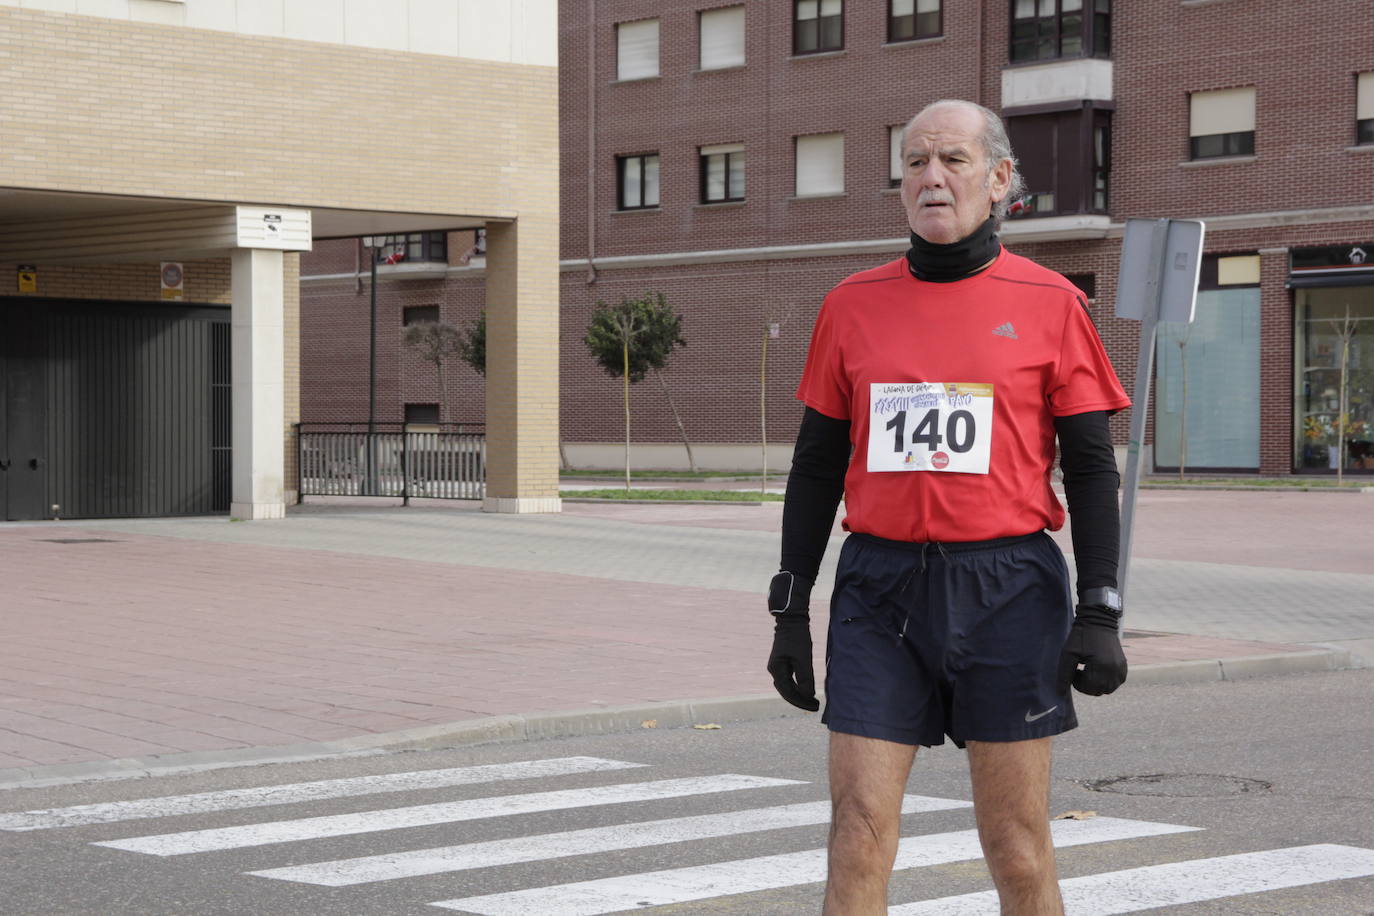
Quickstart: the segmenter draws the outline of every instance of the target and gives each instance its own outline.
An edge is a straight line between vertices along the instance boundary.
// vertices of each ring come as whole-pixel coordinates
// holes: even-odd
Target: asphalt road
[[[434,914],[444,912],[558,914],[624,911],[795,916],[819,911],[819,872],[827,822],[823,728],[813,719],[775,719],[708,730],[644,728],[634,733],[451,749],[440,748],[0,793],[0,913],[18,916],[213,914]],[[1059,870],[1074,913],[1374,915],[1374,751],[1373,670],[1224,683],[1128,688],[1115,697],[1079,701],[1082,728],[1058,741],[1052,811],[1092,811],[1087,819],[1060,822]],[[893,878],[891,899],[894,915],[992,913],[985,896],[991,884],[968,834],[973,825],[963,753],[948,746],[920,752],[909,788],[912,810],[904,819],[904,866]],[[1202,900],[1158,908],[1172,895]]]

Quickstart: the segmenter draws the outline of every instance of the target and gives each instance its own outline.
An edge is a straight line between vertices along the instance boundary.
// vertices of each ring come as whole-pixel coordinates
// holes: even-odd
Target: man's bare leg
[[[967,742],[976,820],[983,851],[998,893],[1003,916],[1061,916],[1063,909],[1056,874],[1048,811],[1052,738],[1007,742]]]
[[[829,778],[832,801],[832,820],[829,839],[829,871],[823,913],[827,916],[881,916],[887,912],[887,887],[899,840],[901,801],[916,750],[914,746],[834,732],[830,736]]]

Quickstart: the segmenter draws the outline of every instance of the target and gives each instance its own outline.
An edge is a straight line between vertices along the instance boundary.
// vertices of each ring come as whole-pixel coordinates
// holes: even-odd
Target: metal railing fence
[[[366,423],[297,423],[298,462],[300,481],[299,496],[378,496],[410,498],[482,499],[485,491],[485,433],[483,424],[459,423],[423,427],[425,431],[395,423],[375,424],[370,436]]]

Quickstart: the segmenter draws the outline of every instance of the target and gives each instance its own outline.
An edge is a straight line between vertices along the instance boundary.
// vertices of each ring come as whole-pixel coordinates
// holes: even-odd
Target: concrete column
[[[556,212],[543,217],[522,217],[519,223],[487,224],[486,283],[487,343],[486,400],[487,448],[485,512],[560,512],[558,438],[559,317],[558,312],[558,230]]]
[[[1261,260],[1260,423],[1260,473],[1268,477],[1292,474],[1294,455],[1293,296],[1286,286],[1289,265],[1288,248],[1259,248]]]
[[[231,517],[243,519],[283,518],[285,514],[283,417],[284,413],[283,322],[283,255],[280,250],[234,249],[231,256],[232,307],[231,320],[232,381],[232,476]]]

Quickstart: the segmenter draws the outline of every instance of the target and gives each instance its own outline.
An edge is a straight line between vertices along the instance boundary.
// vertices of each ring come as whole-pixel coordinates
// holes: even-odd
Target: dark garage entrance
[[[0,520],[188,515],[228,511],[230,501],[231,452],[229,308],[211,306],[180,306],[0,297]]]

